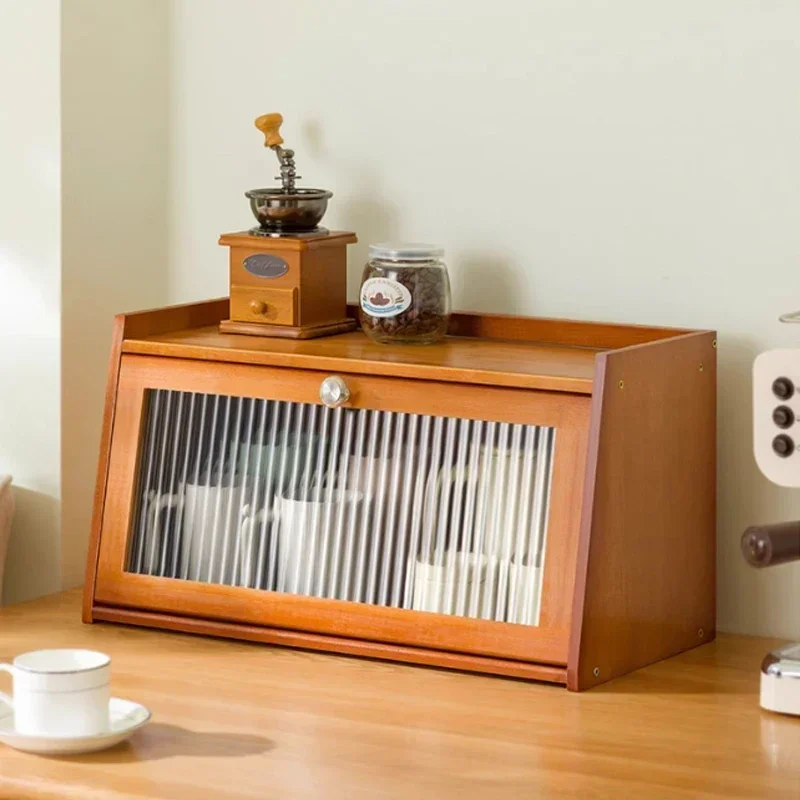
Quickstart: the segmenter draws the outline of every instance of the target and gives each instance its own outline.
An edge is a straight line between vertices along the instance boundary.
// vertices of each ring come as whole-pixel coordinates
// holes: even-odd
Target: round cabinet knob
[[[344,380],[338,376],[330,376],[323,381],[320,387],[319,396],[324,406],[331,408],[335,408],[340,406],[347,402],[350,397],[350,392]]]
[[[249,305],[252,312],[256,314],[264,314],[268,308],[267,304],[263,301],[259,300],[252,300]]]

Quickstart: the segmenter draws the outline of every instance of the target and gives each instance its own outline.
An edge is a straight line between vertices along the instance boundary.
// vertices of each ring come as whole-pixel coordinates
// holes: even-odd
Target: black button
[[[784,458],[789,456],[794,452],[795,444],[791,437],[785,434],[780,434],[773,439],[772,446],[775,453]]]
[[[772,385],[772,391],[777,398],[783,400],[787,400],[791,398],[794,393],[795,388],[793,383],[788,377],[780,377],[775,379]]]
[[[775,408],[772,414],[773,421],[779,428],[786,429],[790,427],[795,421],[795,415],[792,409],[787,406],[782,405]]]

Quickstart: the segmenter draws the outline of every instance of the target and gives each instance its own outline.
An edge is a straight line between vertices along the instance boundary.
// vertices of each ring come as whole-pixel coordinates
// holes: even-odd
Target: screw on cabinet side
[[[594,677],[599,677],[600,673],[600,671],[599,667],[595,666],[593,669],[592,673]]]

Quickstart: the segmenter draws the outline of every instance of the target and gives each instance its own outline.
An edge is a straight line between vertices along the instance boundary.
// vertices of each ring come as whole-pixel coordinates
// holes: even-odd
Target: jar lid
[[[369,258],[403,261],[426,261],[442,257],[445,249],[436,245],[421,243],[402,243],[388,242],[386,243],[373,244],[369,246]]]

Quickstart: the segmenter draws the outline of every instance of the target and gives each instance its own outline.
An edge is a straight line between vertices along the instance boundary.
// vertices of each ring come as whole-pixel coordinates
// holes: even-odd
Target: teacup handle
[[[178,494],[155,495],[151,500],[148,509],[148,528],[158,537],[164,534],[160,520],[160,515],[171,508],[179,508],[181,501],[181,496]]]
[[[13,709],[13,697],[3,692],[0,692],[0,700],[6,703],[9,707]],[[0,671],[5,671],[13,676],[15,672],[15,668],[12,665],[4,663],[0,663]]]

